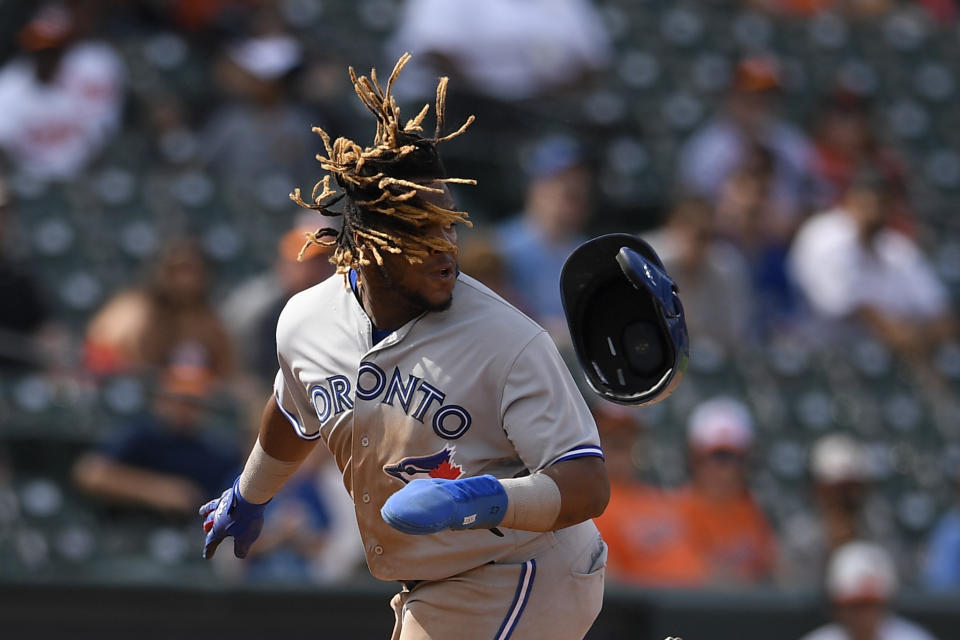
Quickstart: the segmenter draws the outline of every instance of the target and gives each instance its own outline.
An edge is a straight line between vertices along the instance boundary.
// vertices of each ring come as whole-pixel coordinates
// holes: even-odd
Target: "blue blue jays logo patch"
[[[462,474],[462,467],[454,462],[455,446],[447,446],[438,452],[424,456],[407,457],[396,463],[383,466],[384,472],[407,483],[416,478],[439,478],[452,480],[459,478]]]

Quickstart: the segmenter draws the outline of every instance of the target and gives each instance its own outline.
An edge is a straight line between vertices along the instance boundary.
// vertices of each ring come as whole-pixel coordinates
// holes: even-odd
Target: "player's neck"
[[[360,301],[362,306],[375,328],[383,330],[397,329],[421,314],[424,310],[420,307],[412,304],[411,300],[395,287],[384,281],[375,274],[361,273],[357,283]]]

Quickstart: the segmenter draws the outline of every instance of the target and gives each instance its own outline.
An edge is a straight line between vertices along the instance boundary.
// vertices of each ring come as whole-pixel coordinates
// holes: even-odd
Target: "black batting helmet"
[[[638,237],[628,234],[609,234],[589,240],[573,251],[563,266],[560,282],[562,300],[575,351],[588,383],[601,396],[617,403],[640,406],[654,403],[668,396],[681,380],[689,358],[689,343],[683,310],[676,285],[666,273],[663,264],[651,246]]]

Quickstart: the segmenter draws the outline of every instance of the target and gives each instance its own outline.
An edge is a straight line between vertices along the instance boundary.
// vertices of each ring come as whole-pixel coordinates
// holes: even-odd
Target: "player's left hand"
[[[203,528],[207,533],[202,556],[206,559],[212,558],[221,542],[228,536],[234,537],[234,555],[239,558],[245,558],[254,541],[258,538],[263,526],[266,503],[262,504],[249,503],[239,494],[239,476],[232,486],[224,491],[220,498],[210,501],[201,507],[199,513],[204,519]]]
[[[413,480],[389,498],[381,510],[381,515],[386,522],[399,531],[414,535],[435,533],[447,529],[494,528],[501,522],[506,512],[508,500],[503,487],[497,479],[489,475],[452,480],[434,478]]]

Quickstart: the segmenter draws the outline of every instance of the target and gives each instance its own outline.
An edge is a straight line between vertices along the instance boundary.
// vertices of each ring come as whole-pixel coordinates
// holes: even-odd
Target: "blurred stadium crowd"
[[[899,583],[915,589],[960,589],[960,402],[960,352],[955,315],[960,292],[960,240],[955,208],[960,188],[960,123],[956,109],[960,29],[953,0],[595,0],[487,0],[481,3],[402,0],[80,0],[52,3],[0,2],[0,579],[203,580],[315,583],[366,579],[350,506],[329,460],[319,453],[274,502],[255,557],[241,565],[221,553],[214,568],[200,562],[201,533],[195,509],[233,479],[248,449],[276,368],[272,328],[287,297],[332,272],[316,246],[298,262],[304,233],[321,225],[286,196],[317,181],[315,125],[360,141],[372,137],[372,121],[352,94],[346,67],[388,69],[405,49],[415,60],[396,88],[412,116],[440,74],[451,75],[448,121],[478,115],[473,130],[444,149],[450,175],[478,178],[479,186],[454,192],[477,226],[462,232],[461,266],[539,320],[569,352],[557,285],[560,264],[587,237],[611,231],[640,233],[657,248],[680,288],[693,343],[689,371],[669,400],[638,410],[594,403],[615,491],[600,525],[611,547],[610,581],[656,587],[817,589],[825,583],[829,554],[849,542],[871,539],[890,555]]]

